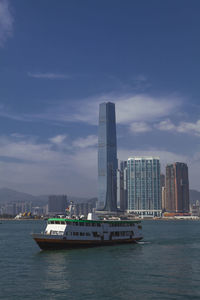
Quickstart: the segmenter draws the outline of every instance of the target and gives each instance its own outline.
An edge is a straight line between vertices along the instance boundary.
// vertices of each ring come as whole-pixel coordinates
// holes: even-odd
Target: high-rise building
[[[67,197],[66,195],[50,195],[48,201],[48,214],[51,215],[61,214],[65,214],[67,206],[68,206]]]
[[[172,164],[168,164],[166,167],[166,173],[165,194],[165,205],[164,210],[168,212],[174,212],[176,211],[175,206],[175,178],[174,165]]]
[[[159,158],[153,157],[137,157],[133,158],[129,158],[127,163],[128,175],[128,211],[143,216],[161,216],[162,211],[161,210],[161,200],[160,177],[160,162]]]
[[[161,200],[162,206],[161,204],[162,210],[163,211],[165,211],[165,175],[163,174],[161,174],[160,177],[161,194]]]
[[[160,174],[160,184],[161,188],[165,186],[165,175],[164,174]]]
[[[127,161],[121,161],[119,164],[117,172],[117,208],[123,211],[127,210],[128,193],[127,190]]]
[[[98,146],[98,196],[97,209],[105,211],[116,211],[117,209],[117,155],[116,127],[115,108],[115,104],[110,102],[105,103],[101,103],[99,109],[99,123]]]
[[[165,210],[168,212],[176,212],[180,213],[189,212],[189,190],[188,169],[187,164],[179,162],[175,162],[177,163],[167,165],[166,168],[166,185],[165,206]]]
[[[165,209],[166,205],[166,190],[165,186],[162,186],[161,188],[161,192],[162,206],[162,211],[165,212],[166,208]]]

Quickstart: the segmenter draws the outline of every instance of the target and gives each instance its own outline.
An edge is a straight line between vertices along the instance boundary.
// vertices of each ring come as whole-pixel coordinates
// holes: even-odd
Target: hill
[[[37,197],[34,196],[30,194],[16,191],[11,189],[5,188],[0,188],[0,203],[13,202],[19,202],[17,201],[23,202],[30,201],[34,201]]]
[[[199,200],[200,202],[200,192],[196,190],[192,190],[191,188],[190,193],[190,202],[191,204],[195,204],[196,200]]]
[[[21,192],[7,188],[0,188],[0,204],[15,202],[30,202],[34,203],[34,205],[38,206],[42,206],[47,204],[48,202],[48,195],[34,196],[30,194]],[[71,201],[75,202],[73,203],[91,202],[96,201],[96,198],[86,198],[82,197],[68,196],[68,200]]]

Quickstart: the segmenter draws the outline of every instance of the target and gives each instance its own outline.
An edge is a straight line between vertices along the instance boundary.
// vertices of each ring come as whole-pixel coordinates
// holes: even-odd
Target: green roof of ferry
[[[86,222],[93,223],[139,223],[142,221],[138,220],[86,220],[74,219],[58,218],[49,218],[48,221],[58,221],[77,222],[81,222],[88,223]]]

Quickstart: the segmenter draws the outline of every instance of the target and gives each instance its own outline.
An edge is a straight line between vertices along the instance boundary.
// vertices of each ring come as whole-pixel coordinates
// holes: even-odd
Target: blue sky
[[[111,101],[116,103],[118,143],[118,155],[119,159],[143,155],[160,156],[163,172],[166,164],[176,161],[186,162],[189,166],[190,188],[200,189],[199,181],[200,167],[200,90],[199,86],[200,70],[200,1],[178,0],[161,1],[151,0],[131,1],[113,0],[75,0],[71,1],[57,0],[0,0],[0,183],[0,187],[7,187],[35,194],[64,193],[80,196],[96,196],[97,184],[97,138],[98,106],[100,102]]]

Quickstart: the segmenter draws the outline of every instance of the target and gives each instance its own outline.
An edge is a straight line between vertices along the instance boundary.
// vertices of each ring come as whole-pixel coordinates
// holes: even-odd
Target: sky
[[[36,195],[45,194],[58,194],[62,193],[75,196],[92,197],[97,195],[97,155],[98,111],[99,103],[110,101],[116,104],[118,160],[126,160],[130,157],[139,156],[160,156],[162,172],[165,172],[166,164],[178,161],[188,163],[190,188],[200,190],[200,15],[200,0],[170,0],[166,1],[154,0],[67,0],[0,0],[0,187],[7,187]]]

